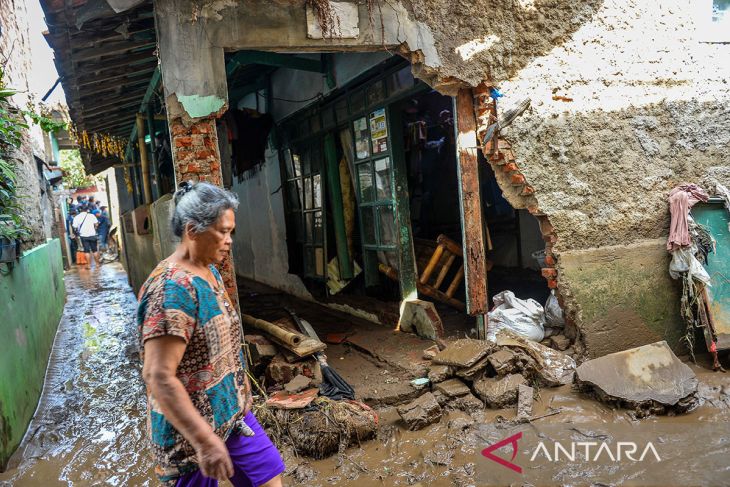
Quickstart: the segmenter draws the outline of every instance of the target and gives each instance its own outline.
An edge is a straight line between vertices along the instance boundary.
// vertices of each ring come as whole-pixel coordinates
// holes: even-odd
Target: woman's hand
[[[234,474],[233,464],[224,441],[212,432],[200,444],[195,446],[199,466],[201,471],[204,476],[215,479],[219,481],[224,481],[230,479]]]

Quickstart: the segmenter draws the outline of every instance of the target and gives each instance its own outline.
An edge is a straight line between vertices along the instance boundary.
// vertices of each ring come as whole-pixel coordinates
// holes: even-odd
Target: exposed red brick
[[[539,218],[538,219],[539,225],[541,232],[543,235],[547,235],[555,233],[554,228],[547,217],[541,217]]]
[[[189,132],[188,131],[188,130],[182,123],[178,122],[173,122],[172,124],[171,122],[172,135],[175,136],[183,135]]]
[[[546,235],[543,235],[543,239],[546,243],[553,244],[557,241],[557,236],[554,234],[550,234]]]
[[[525,176],[520,173],[513,173],[510,178],[512,186],[513,185],[520,185],[525,184]]]
[[[174,137],[174,141],[175,147],[179,148],[186,147],[191,147],[192,145],[192,138],[189,136],[177,136],[179,137]]]
[[[557,270],[553,268],[542,268],[541,271],[542,276],[546,278],[547,279],[556,279],[557,277]]]
[[[547,280],[548,288],[553,289],[557,289],[558,285],[558,281],[556,280]]]
[[[552,267],[556,265],[556,261],[555,257],[551,254],[546,254],[545,259],[545,264]]]
[[[211,157],[215,157],[215,153],[212,150],[208,149],[202,149],[204,150],[199,150],[195,152],[195,155],[196,159],[206,159]]]
[[[212,122],[201,122],[196,124],[191,127],[191,134],[207,134],[211,133],[212,127]]]
[[[505,164],[501,167],[502,171],[506,173],[516,171],[518,170],[518,167],[516,163],[508,163],[506,164]]]

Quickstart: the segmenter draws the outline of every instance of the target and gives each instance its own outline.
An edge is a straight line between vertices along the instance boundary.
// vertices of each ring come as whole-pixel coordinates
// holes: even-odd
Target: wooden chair
[[[464,280],[464,269],[463,254],[461,245],[442,234],[437,239],[437,245],[426,266],[418,279],[417,288],[420,293],[428,297],[453,307],[461,311],[466,311],[465,303],[453,297]],[[384,264],[379,264],[379,270],[392,280],[398,281],[398,274],[396,270]],[[454,276],[449,282],[445,290],[441,290],[451,269],[458,260],[460,264]]]

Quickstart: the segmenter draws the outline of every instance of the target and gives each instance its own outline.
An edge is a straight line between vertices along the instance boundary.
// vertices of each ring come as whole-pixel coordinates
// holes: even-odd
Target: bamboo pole
[[[143,190],[144,204],[148,205],[152,203],[152,197],[149,167],[149,163],[145,141],[145,130],[144,126],[145,122],[145,117],[143,114],[137,113],[136,120],[138,141],[140,156],[143,185]]]

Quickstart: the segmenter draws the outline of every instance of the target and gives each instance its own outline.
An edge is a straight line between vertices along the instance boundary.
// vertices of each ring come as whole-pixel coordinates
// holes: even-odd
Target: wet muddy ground
[[[66,277],[68,300],[53,350],[41,402],[23,443],[5,473],[0,474],[0,485],[26,486],[157,485],[147,453],[144,432],[145,401],[139,367],[135,319],[136,301],[120,265],[111,263],[96,271],[72,271]],[[325,486],[415,485],[452,486],[484,485],[479,469],[483,467],[481,450],[505,434],[503,429],[514,416],[514,410],[447,411],[440,422],[415,433],[404,429],[394,406],[379,406],[380,426],[377,438],[318,462],[299,457],[285,447],[283,453],[288,466],[285,481],[289,485]],[[725,432],[730,421],[730,376],[692,365],[700,380],[701,407],[681,417],[651,417],[637,422],[627,410],[615,410],[573,390],[571,386],[541,390],[533,415],[537,416],[561,411],[533,422],[535,428],[550,425],[600,424],[632,427],[638,424],[675,425],[690,430],[723,425]],[[410,376],[410,371],[363,353],[355,347],[340,345],[328,349],[331,364],[356,387],[361,398],[397,395]],[[679,442],[672,448],[681,457],[693,458],[685,472],[677,472],[676,485],[693,485],[696,472],[717,468],[716,461],[696,454],[695,445]],[[591,485],[608,466],[598,466],[580,482],[556,475],[544,479],[544,485]],[[727,440],[714,446],[714,453],[730,459],[730,445]],[[643,472],[644,478],[653,476],[652,468],[668,468],[660,464]]]

